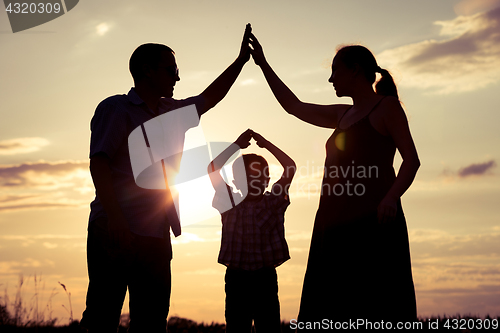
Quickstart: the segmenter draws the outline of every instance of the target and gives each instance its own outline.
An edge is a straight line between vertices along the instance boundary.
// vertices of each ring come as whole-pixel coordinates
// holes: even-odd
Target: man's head
[[[162,97],[172,97],[173,93],[173,88],[176,82],[180,80],[173,50],[168,46],[161,44],[148,43],[139,46],[133,53],[129,62],[129,68],[134,80],[135,86],[143,84],[148,86],[146,87]]]
[[[269,183],[270,178],[269,173],[269,167],[267,162],[264,157],[256,154],[244,154],[235,160],[233,164],[233,171],[234,183],[238,190],[243,190],[247,186],[249,198],[258,198],[263,194]],[[241,169],[241,164],[244,165],[246,176],[237,171]]]

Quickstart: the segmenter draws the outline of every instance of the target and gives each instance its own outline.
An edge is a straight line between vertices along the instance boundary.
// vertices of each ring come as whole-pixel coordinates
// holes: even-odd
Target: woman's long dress
[[[407,230],[405,217],[399,201],[396,219],[391,223],[383,225],[377,222],[377,207],[396,179],[393,163],[396,147],[391,137],[383,135],[373,128],[369,120],[370,113],[377,108],[378,103],[364,118],[344,130],[337,128],[326,143],[327,154],[320,202],[315,221],[306,273],[304,280],[298,321],[307,322],[324,320],[355,319],[416,320],[416,301],[412,273]]]

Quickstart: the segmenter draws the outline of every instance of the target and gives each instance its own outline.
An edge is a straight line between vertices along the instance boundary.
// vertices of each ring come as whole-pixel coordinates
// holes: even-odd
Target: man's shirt
[[[177,100],[170,98],[162,98],[159,103],[159,115],[151,111],[132,88],[127,95],[118,95],[107,98],[99,104],[91,121],[91,130],[90,157],[100,154],[105,154],[109,159],[109,164],[112,174],[112,182],[118,202],[129,224],[130,231],[138,235],[163,238],[168,226],[166,209],[167,192],[163,190],[144,189],[136,185],[131,165],[128,143],[128,137],[132,131],[154,117],[194,103],[199,113],[204,108],[204,100],[202,96],[197,96],[182,100]],[[91,204],[91,210],[89,222],[101,217],[106,217],[106,213],[97,195],[95,199]],[[171,140],[183,145],[185,132],[190,128],[199,125],[199,116],[198,122],[191,124],[183,124],[178,127],[184,127],[172,134]]]

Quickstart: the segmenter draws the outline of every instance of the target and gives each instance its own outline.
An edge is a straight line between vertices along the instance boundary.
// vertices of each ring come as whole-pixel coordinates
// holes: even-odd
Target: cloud
[[[482,233],[472,234],[453,234],[442,230],[430,229],[416,229],[410,230],[410,240],[413,277],[418,300],[419,314],[425,316],[447,313],[452,309],[456,313],[464,314],[469,313],[493,314],[500,313],[500,303],[498,299],[500,288],[500,234],[497,229],[493,228]]]
[[[53,261],[46,259],[42,261],[31,258],[27,258],[22,261],[0,261],[0,271],[2,275],[13,274],[17,274],[21,272],[23,268],[34,268],[39,269],[42,267],[53,267],[56,265]]]
[[[206,240],[202,238],[197,235],[192,233],[182,232],[182,234],[178,237],[171,240],[172,244],[185,244],[193,242],[205,242]]]
[[[0,165],[0,187],[5,194],[0,196],[0,212],[20,210],[66,208],[79,208],[88,204],[90,200],[90,195],[94,191],[89,171],[88,170],[88,161],[70,161],[48,162],[41,161],[34,163],[26,163],[18,165]]]
[[[77,248],[78,250],[85,249],[86,243],[86,235],[44,234],[39,235],[1,235],[0,240],[4,250],[9,249],[17,249],[13,256],[17,257],[20,255],[19,251],[19,247],[23,247],[23,248],[35,246],[41,246],[46,249],[53,249],[57,248],[72,249]]]
[[[205,268],[207,269],[203,269],[191,271],[187,271],[183,272],[183,274],[194,275],[200,275],[204,276],[211,275],[219,275],[223,274],[223,271],[211,268]]]
[[[491,169],[495,167],[496,165],[495,161],[494,160],[490,160],[490,161],[484,163],[472,164],[466,167],[462,168],[458,171],[458,176],[460,177],[464,177],[473,176],[471,175],[479,176],[484,175],[491,171]]]
[[[18,165],[8,166],[0,166],[0,187],[9,188],[23,188],[30,187],[49,188],[53,189],[55,188],[73,186],[72,180],[76,178],[91,178],[88,169],[89,165],[87,161],[72,161],[48,162],[41,161],[36,163],[26,163]]]
[[[0,141],[0,155],[12,155],[28,153],[38,151],[43,147],[48,145],[49,141],[43,138],[35,137],[28,137],[26,138],[20,138],[5,140]]]
[[[240,85],[244,86],[253,85],[257,84],[257,81],[254,79],[247,79],[242,81],[241,80]]]
[[[89,202],[74,201],[74,202],[65,203],[49,202],[32,203],[13,205],[0,205],[0,212],[13,211],[17,210],[38,209],[42,209],[65,208],[75,208],[79,207]]]
[[[287,228],[286,233],[286,239],[289,241],[300,241],[305,240],[310,241],[311,237],[312,236],[310,232],[305,231],[293,230],[288,230]]]
[[[0,196],[0,202],[4,203],[11,202],[17,202],[22,201],[27,199],[31,199],[37,197],[39,197],[39,195],[31,194],[24,194],[20,195],[8,195]]]
[[[500,81],[500,36],[499,32],[500,20],[500,7],[489,11],[467,16],[459,16],[453,20],[433,22],[441,27],[440,36],[443,40],[427,40],[384,51],[378,55],[379,62],[382,66],[402,75],[404,79],[399,83],[404,86],[424,89],[435,94],[446,94],[477,90]]]
[[[464,0],[454,6],[455,13],[458,15],[471,15],[476,13],[485,11],[493,9],[500,6],[500,0]]]
[[[462,259],[477,256],[487,256],[491,258],[499,258],[500,254],[500,233],[494,232],[485,234],[463,235],[454,235],[441,230],[420,229],[410,230],[409,237],[413,256],[420,259],[430,258],[437,259],[439,258],[462,257]]]
[[[481,163],[477,163],[471,164],[465,167],[460,168],[458,171],[454,171],[447,167],[443,170],[442,175],[446,177],[450,181],[454,181],[457,177],[462,179],[472,177],[479,177],[493,174],[492,169],[496,167],[496,160],[491,160],[486,162]]]
[[[5,240],[17,240],[21,241],[32,240],[50,240],[61,239],[65,240],[84,239],[86,238],[86,236],[76,235],[53,234],[41,234],[39,235],[2,235],[1,234],[0,239]]]
[[[104,22],[96,26],[96,33],[100,36],[102,36],[108,32],[110,28],[110,26],[109,24]]]
[[[290,253],[300,253],[304,252],[308,253],[309,252],[309,248],[305,247],[304,248],[296,247],[290,247],[289,249]]]

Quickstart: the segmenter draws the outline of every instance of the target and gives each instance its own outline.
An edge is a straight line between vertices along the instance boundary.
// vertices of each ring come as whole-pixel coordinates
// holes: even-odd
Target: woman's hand
[[[236,140],[234,143],[240,147],[240,149],[244,149],[248,147],[250,145],[250,141],[252,137],[253,133],[254,132],[250,129],[248,129],[240,135]]]
[[[261,66],[264,64],[266,64],[266,60],[263,51],[262,47],[255,36],[251,33],[250,34],[250,44],[252,48],[250,52],[254,61],[256,65]]]
[[[378,221],[380,224],[384,224],[389,223],[395,220],[396,215],[397,211],[397,204],[399,199],[388,196],[386,196],[380,203],[378,207]]]

